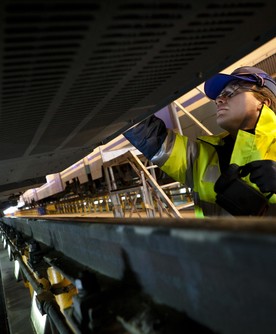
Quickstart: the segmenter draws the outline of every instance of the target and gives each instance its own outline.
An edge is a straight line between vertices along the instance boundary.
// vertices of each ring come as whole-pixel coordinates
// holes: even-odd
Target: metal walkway
[[[152,169],[158,166],[146,166],[149,160],[145,159],[140,153],[140,157],[135,151],[130,150],[112,159],[103,163],[103,167],[105,172],[105,176],[108,186],[111,200],[114,206],[114,217],[125,217],[125,213],[122,207],[122,203],[120,199],[120,195],[123,194],[127,197],[131,208],[131,213],[137,210],[136,203],[138,193],[143,200],[143,204],[145,207],[145,211],[148,218],[158,217],[167,217],[182,218],[181,214],[175,205],[167,195],[159,184],[154,176],[154,170]],[[129,164],[132,168],[139,180],[136,185],[128,188],[120,189],[117,186],[112,167],[122,164]]]

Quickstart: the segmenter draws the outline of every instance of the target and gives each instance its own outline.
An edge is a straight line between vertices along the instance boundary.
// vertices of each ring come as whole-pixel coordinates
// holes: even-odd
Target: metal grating
[[[154,0],[117,0],[113,2],[106,0],[58,0],[14,1],[5,0],[0,3],[1,23],[1,74],[0,148],[1,152],[0,169],[0,185],[12,188],[17,184],[61,170],[92,151],[93,147],[112,138],[133,123],[154,112],[205,80],[209,76],[227,66],[273,37],[275,33],[274,14],[274,4],[272,0],[258,1],[235,0],[230,3],[224,0],[207,1]],[[265,20],[258,19],[265,16]]]
[[[22,3],[11,3],[6,6],[5,29],[5,41],[3,63],[3,85],[2,102],[4,109],[2,121],[8,126],[0,127],[0,143],[1,151],[5,152],[2,158],[12,158],[28,149],[45,114],[50,112],[51,106],[57,97],[57,93],[63,84],[72,67],[77,51],[81,47],[81,42],[93,21],[93,17],[99,5],[80,3],[49,3],[45,2],[37,3]],[[10,139],[12,135],[21,145],[20,151],[10,150]],[[8,150],[2,150],[3,146]]]

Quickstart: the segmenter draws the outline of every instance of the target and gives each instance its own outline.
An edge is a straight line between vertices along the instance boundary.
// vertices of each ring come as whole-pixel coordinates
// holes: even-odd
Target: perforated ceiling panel
[[[274,14],[274,0],[257,1],[226,0],[204,1],[147,0],[141,1],[104,0],[92,1],[41,1],[1,1],[1,52],[0,169],[0,191],[6,196],[18,188],[39,182],[44,175],[60,171],[87,154],[98,144],[109,140],[135,122],[156,111],[217,72],[259,46],[273,37],[275,33]]]

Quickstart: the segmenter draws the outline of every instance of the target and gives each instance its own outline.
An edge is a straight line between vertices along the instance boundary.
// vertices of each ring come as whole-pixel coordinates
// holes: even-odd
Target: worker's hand
[[[258,186],[261,192],[265,193],[268,192],[276,193],[276,162],[272,160],[259,160],[248,163],[242,168],[241,176],[245,176],[250,173],[250,181]]]
[[[154,115],[152,115],[144,121],[140,123],[136,126],[130,129],[123,134],[125,138],[129,140],[132,145],[134,146],[141,152],[150,160],[158,151],[161,147],[167,135],[167,131],[165,123]]]

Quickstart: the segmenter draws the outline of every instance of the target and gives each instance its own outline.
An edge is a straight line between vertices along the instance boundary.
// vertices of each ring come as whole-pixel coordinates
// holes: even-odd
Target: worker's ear
[[[267,105],[269,108],[271,105],[271,99],[270,98],[266,98],[263,102],[263,104]]]

